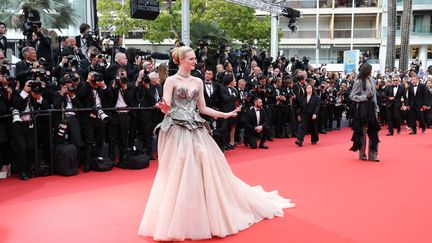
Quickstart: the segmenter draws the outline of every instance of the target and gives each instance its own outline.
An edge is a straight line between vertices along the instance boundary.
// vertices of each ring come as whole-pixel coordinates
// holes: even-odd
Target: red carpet
[[[378,163],[359,161],[357,153],[349,152],[350,130],[346,129],[320,136],[319,144],[311,146],[307,139],[302,148],[295,147],[293,139],[277,139],[269,144],[270,150],[252,150],[242,147],[225,153],[236,175],[251,185],[260,184],[267,190],[278,189],[282,195],[293,199],[297,207],[285,211],[285,217],[261,222],[236,235],[221,239],[214,239],[205,242],[336,242],[432,242],[432,211],[431,207],[432,161],[430,152],[432,147],[431,131],[410,137],[406,131],[392,137],[385,137],[382,132],[379,157],[382,162]],[[32,179],[26,183],[15,178],[0,181],[0,242],[36,243],[69,242],[77,243],[88,242],[95,243],[104,242],[155,242],[151,239],[140,237],[136,234],[156,170],[157,165],[154,161],[149,169],[134,171],[116,169],[111,172],[102,173],[92,172],[72,177],[55,176]]]

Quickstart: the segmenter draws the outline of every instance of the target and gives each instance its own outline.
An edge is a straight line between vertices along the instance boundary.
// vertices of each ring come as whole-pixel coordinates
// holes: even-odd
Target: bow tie
[[[399,87],[397,85],[393,85],[394,88]]]
[[[413,85],[413,87],[417,87],[417,85]]]
[[[256,107],[255,111],[260,111],[262,109],[258,108],[258,110]]]
[[[206,85],[211,85],[213,83],[211,82],[205,82]]]

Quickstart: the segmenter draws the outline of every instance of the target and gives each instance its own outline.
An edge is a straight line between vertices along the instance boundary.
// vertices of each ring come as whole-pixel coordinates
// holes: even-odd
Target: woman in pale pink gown
[[[235,176],[231,170],[223,154],[209,133],[209,126],[199,113],[218,118],[226,119],[237,115],[238,109],[228,113],[223,113],[206,107],[202,80],[191,76],[190,71],[194,69],[196,62],[194,51],[188,47],[183,47],[172,50],[173,60],[180,65],[178,73],[165,81],[163,101],[158,104],[160,108],[166,115],[162,123],[158,125],[159,131],[158,151],[159,157],[159,167],[152,188],[138,233],[144,236],[150,236],[157,240],[165,241],[190,239],[195,240],[215,237],[224,237],[238,232],[265,218],[282,217],[284,208],[294,207],[290,200],[279,196],[277,191],[266,192],[259,186],[251,187]]]

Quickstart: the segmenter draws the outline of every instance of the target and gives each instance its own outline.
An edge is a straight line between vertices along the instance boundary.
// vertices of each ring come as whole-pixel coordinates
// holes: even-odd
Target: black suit
[[[245,122],[246,129],[245,133],[246,139],[246,141],[252,149],[257,147],[257,139],[260,139],[260,145],[263,145],[268,135],[268,119],[266,111],[263,108],[259,109],[259,123],[257,120],[257,113],[255,107],[252,107],[247,111],[246,116],[246,124]],[[258,126],[262,126],[262,131],[259,133],[254,129]]]
[[[109,107],[112,98],[112,94],[109,88],[104,89],[100,88],[94,89],[91,87],[89,83],[85,83],[79,91],[78,96],[82,104],[83,108],[94,108],[95,110],[91,112],[82,112],[80,115],[80,119],[83,124],[83,137],[85,145],[84,157],[84,161],[86,164],[86,169],[90,169],[93,156],[94,157],[101,157],[104,140],[105,132],[105,123],[98,117],[98,113],[96,112],[96,96],[92,90],[95,90],[100,100],[101,106],[100,108],[105,108]]]
[[[206,106],[215,109],[219,109],[219,105],[220,99],[219,101],[220,90],[220,86],[217,82],[212,81],[209,83],[203,82],[204,93],[205,103],[206,101]],[[211,117],[204,115],[201,116],[208,121],[210,125],[211,126],[213,126],[213,122],[215,119]],[[215,127],[212,127],[214,129]]]
[[[62,114],[58,112],[53,114],[53,126],[56,130],[56,135],[58,130],[59,126],[63,119],[67,122],[67,133],[73,145],[74,144],[79,152],[83,145],[81,133],[81,129],[79,119],[79,112],[74,112],[75,114],[66,111],[63,118]],[[59,91],[54,95],[53,102],[53,108],[56,109],[62,109],[62,108],[66,109],[69,101],[73,109],[82,108],[81,102],[76,94],[75,97],[70,97],[66,94],[62,96]],[[55,143],[60,143],[63,138],[59,137]]]
[[[396,93],[394,92],[394,88],[396,88],[392,85],[388,85],[385,89],[383,93],[384,97],[386,100],[386,110],[388,125],[389,133],[393,135],[393,129],[397,127],[398,131],[399,131],[401,127],[401,116],[402,98],[405,91],[402,85],[398,85]],[[394,97],[391,100],[390,97]]]
[[[220,111],[225,112],[230,112],[236,109],[236,103],[238,96],[237,91],[233,88],[224,85],[220,86]],[[228,119],[222,119],[218,122],[217,126],[220,131],[224,134],[225,134],[225,137],[226,145],[229,141],[229,135],[232,125],[235,124],[235,119],[237,118],[230,118]]]
[[[110,118],[108,125],[108,142],[109,147],[108,149],[110,158],[113,160],[115,159],[115,147],[116,141],[118,141],[119,147],[119,162],[123,162],[127,154],[128,141],[130,128],[131,117],[135,113],[120,111],[114,111],[110,113]],[[122,90],[118,87],[112,89],[113,98],[111,101],[111,107],[116,107],[119,96],[121,95],[127,107],[135,107],[135,98],[134,100],[135,93],[133,85],[127,85],[127,90]]]
[[[298,113],[301,118],[301,124],[299,133],[298,140],[303,141],[304,137],[306,131],[309,131],[311,135],[311,142],[317,142],[319,139],[318,134],[317,121],[320,108],[320,99],[317,95],[312,95],[309,100],[309,102],[307,101],[307,97],[304,96],[298,99]],[[312,115],[316,115],[316,119],[312,119]]]
[[[34,154],[34,118],[34,113],[29,116],[20,115],[22,121],[13,123],[13,142],[16,149],[16,165],[18,173],[26,173],[33,166],[35,161]],[[28,107],[30,111],[49,109],[49,105],[48,101],[44,98],[40,101],[36,101],[31,95],[24,92],[25,91],[14,91],[11,98],[11,103],[12,107],[20,112],[24,112]],[[23,118],[27,117],[27,119]]]
[[[145,88],[141,83],[135,90],[135,98],[138,107],[146,107],[150,109],[145,110],[141,110],[136,112],[136,120],[132,121],[129,139],[129,148],[135,145],[136,132],[138,131],[141,133],[143,142],[142,144],[142,148],[145,149],[148,155],[152,155],[152,108],[155,104],[154,95],[154,90],[150,88]]]
[[[5,57],[6,55],[7,45],[8,45],[6,36],[2,36],[0,39],[0,50],[3,51],[4,55]]]
[[[17,61],[15,70],[16,74],[16,78],[19,82],[21,88],[24,87],[25,83],[29,80],[34,79],[34,73],[31,72],[32,68],[32,63],[27,62],[24,60],[22,60],[18,62]]]
[[[416,93],[414,93],[414,89],[415,87],[414,85],[410,85],[407,92],[408,92],[408,100],[410,108],[410,126],[413,132],[415,133],[417,129],[416,121],[418,120],[420,126],[423,130],[426,129],[426,126],[423,113],[423,106],[427,106],[428,104],[428,93],[426,92],[429,92],[424,84],[420,83],[419,83],[417,87]]]
[[[42,58],[42,57],[46,59],[46,63],[45,66],[47,70],[51,70],[53,66],[52,54],[51,49],[51,39],[42,35],[43,34],[39,32],[35,32],[38,37],[39,38],[34,41],[32,41],[32,45],[35,49],[37,54],[38,59]]]

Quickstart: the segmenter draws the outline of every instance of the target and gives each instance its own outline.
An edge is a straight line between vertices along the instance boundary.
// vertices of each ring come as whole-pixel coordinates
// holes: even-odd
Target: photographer
[[[287,100],[288,94],[286,93],[286,89],[283,89],[282,84],[282,79],[280,78],[276,78],[274,86],[274,90],[276,103],[273,107],[273,113],[272,111],[273,118],[272,118],[274,125],[275,132],[275,136],[279,138],[283,138],[285,134],[284,129],[284,125],[286,122],[287,115],[286,112],[287,111],[286,106],[288,105],[288,101]]]
[[[88,59],[86,59],[81,62],[80,71],[82,77],[87,77],[89,72],[97,72],[100,74],[104,75],[106,70],[107,65],[104,56],[100,53],[98,52],[97,48],[93,47],[90,47],[89,50],[88,55]]]
[[[58,66],[54,67],[52,74],[52,76],[56,78],[57,80],[61,80],[62,77],[68,73],[73,72],[78,72],[79,70],[79,63],[77,58],[78,57],[73,55],[69,55],[67,56],[63,56],[61,61]]]
[[[7,39],[5,35],[6,35],[7,28],[5,23],[4,22],[0,22],[0,51],[2,51],[4,55],[5,56],[6,56],[7,46],[8,44]]]
[[[107,68],[104,76],[105,82],[105,84],[110,84],[115,80],[118,69],[122,68],[125,69],[128,62],[128,60],[125,53],[122,53],[120,52],[115,55],[115,62],[111,63],[109,67]]]
[[[95,34],[95,33],[90,31],[90,27],[88,24],[84,23],[82,24],[81,24],[79,28],[80,30],[80,35],[76,36],[75,37],[76,42],[76,46],[80,49],[82,53],[87,53],[88,48],[92,46],[96,47],[99,51],[101,49],[96,39]]]
[[[41,30],[38,26],[32,34],[32,38],[31,45],[35,48],[37,56],[38,59],[43,58],[46,60],[45,66],[46,70],[52,70],[53,65],[51,49],[51,39],[47,37],[45,37],[41,32]]]
[[[54,67],[58,65],[61,61],[62,57],[64,56],[64,52],[67,46],[67,37],[65,36],[58,36],[57,39],[58,44],[57,46],[53,48],[52,52],[53,58],[53,65]]]
[[[153,112],[151,108],[155,106],[156,103],[154,98],[155,94],[154,89],[150,89],[150,79],[148,75],[144,70],[140,70],[136,83],[135,96],[138,103],[138,107],[145,107],[150,109],[143,110],[137,111],[137,117],[136,126],[141,133],[143,142],[142,147],[150,157],[150,159],[154,159],[152,152],[152,138],[153,140],[152,131],[152,118]],[[132,147],[134,143],[136,129],[131,129],[131,135],[129,139],[129,147]]]
[[[37,71],[38,66],[37,61],[37,57],[36,50],[32,47],[24,47],[22,50],[22,54],[24,58],[25,59],[18,62],[17,61],[16,68],[16,77],[19,83],[19,87],[24,87],[24,84],[29,80],[34,80],[35,78],[35,74]]]
[[[133,85],[128,84],[128,79],[126,69],[120,68],[117,72],[116,77],[111,86],[110,89],[113,96],[110,107],[114,107],[119,109],[110,113],[110,119],[107,126],[108,134],[108,148],[109,156],[112,161],[115,161],[115,157],[116,151],[115,147],[116,141],[118,141],[119,149],[119,163],[122,163],[126,158],[127,154],[128,140],[130,127],[131,115],[134,115],[128,110],[121,110],[121,108],[131,107],[135,107],[135,93]]]
[[[48,109],[49,105],[46,99],[43,98],[41,94],[42,84],[40,81],[30,80],[23,85],[23,89],[21,90],[14,91],[11,98],[11,104],[13,108],[12,112],[13,118],[13,140],[16,150],[16,166],[20,179],[24,180],[28,180],[32,173],[31,168],[35,165],[34,148],[34,116],[33,112],[39,110]],[[24,112],[26,114],[20,114]]]
[[[77,67],[82,59],[85,59],[85,56],[81,50],[77,45],[77,41],[76,41],[75,37],[69,37],[67,40],[68,45],[67,46],[64,51],[64,55],[69,57],[68,58],[70,59],[72,55],[73,57],[73,58],[77,60],[78,64]]]
[[[84,172],[89,172],[92,165],[92,159],[95,157],[101,157],[105,133],[105,123],[109,118],[102,109],[109,107],[112,98],[112,94],[105,84],[104,80],[102,75],[96,72],[90,72],[87,77],[87,81],[79,91],[78,96],[82,104],[83,108],[91,108],[94,110],[90,112],[82,112],[80,115],[80,119],[83,124],[83,137],[85,146],[84,153],[84,160],[86,164]]]
[[[10,143],[11,133],[10,135],[11,119],[9,118],[0,118],[0,178],[6,178],[10,172],[9,155],[12,150]],[[1,69],[0,72],[0,116],[2,116],[10,114],[10,99],[13,92],[12,86],[8,78],[8,73],[6,69]],[[3,55],[3,52],[0,51],[0,55]]]
[[[81,131],[79,119],[80,118],[78,112],[68,111],[63,114],[59,112],[53,114],[53,127],[56,128],[57,139],[55,141],[56,144],[61,143],[65,138],[65,132],[67,131],[68,137],[72,143],[80,152],[83,144],[81,135]],[[77,109],[82,108],[82,105],[76,94],[77,94],[77,83],[76,81],[77,77],[72,74],[66,74],[60,81],[60,90],[56,94],[54,98],[53,105],[53,109]]]
[[[318,96],[320,100],[319,105],[318,126],[319,133],[324,134],[326,134],[329,129],[328,124],[328,117],[329,113],[328,111],[328,107],[330,100],[330,98],[328,90],[328,86],[326,81],[322,82],[317,90],[317,96]]]

